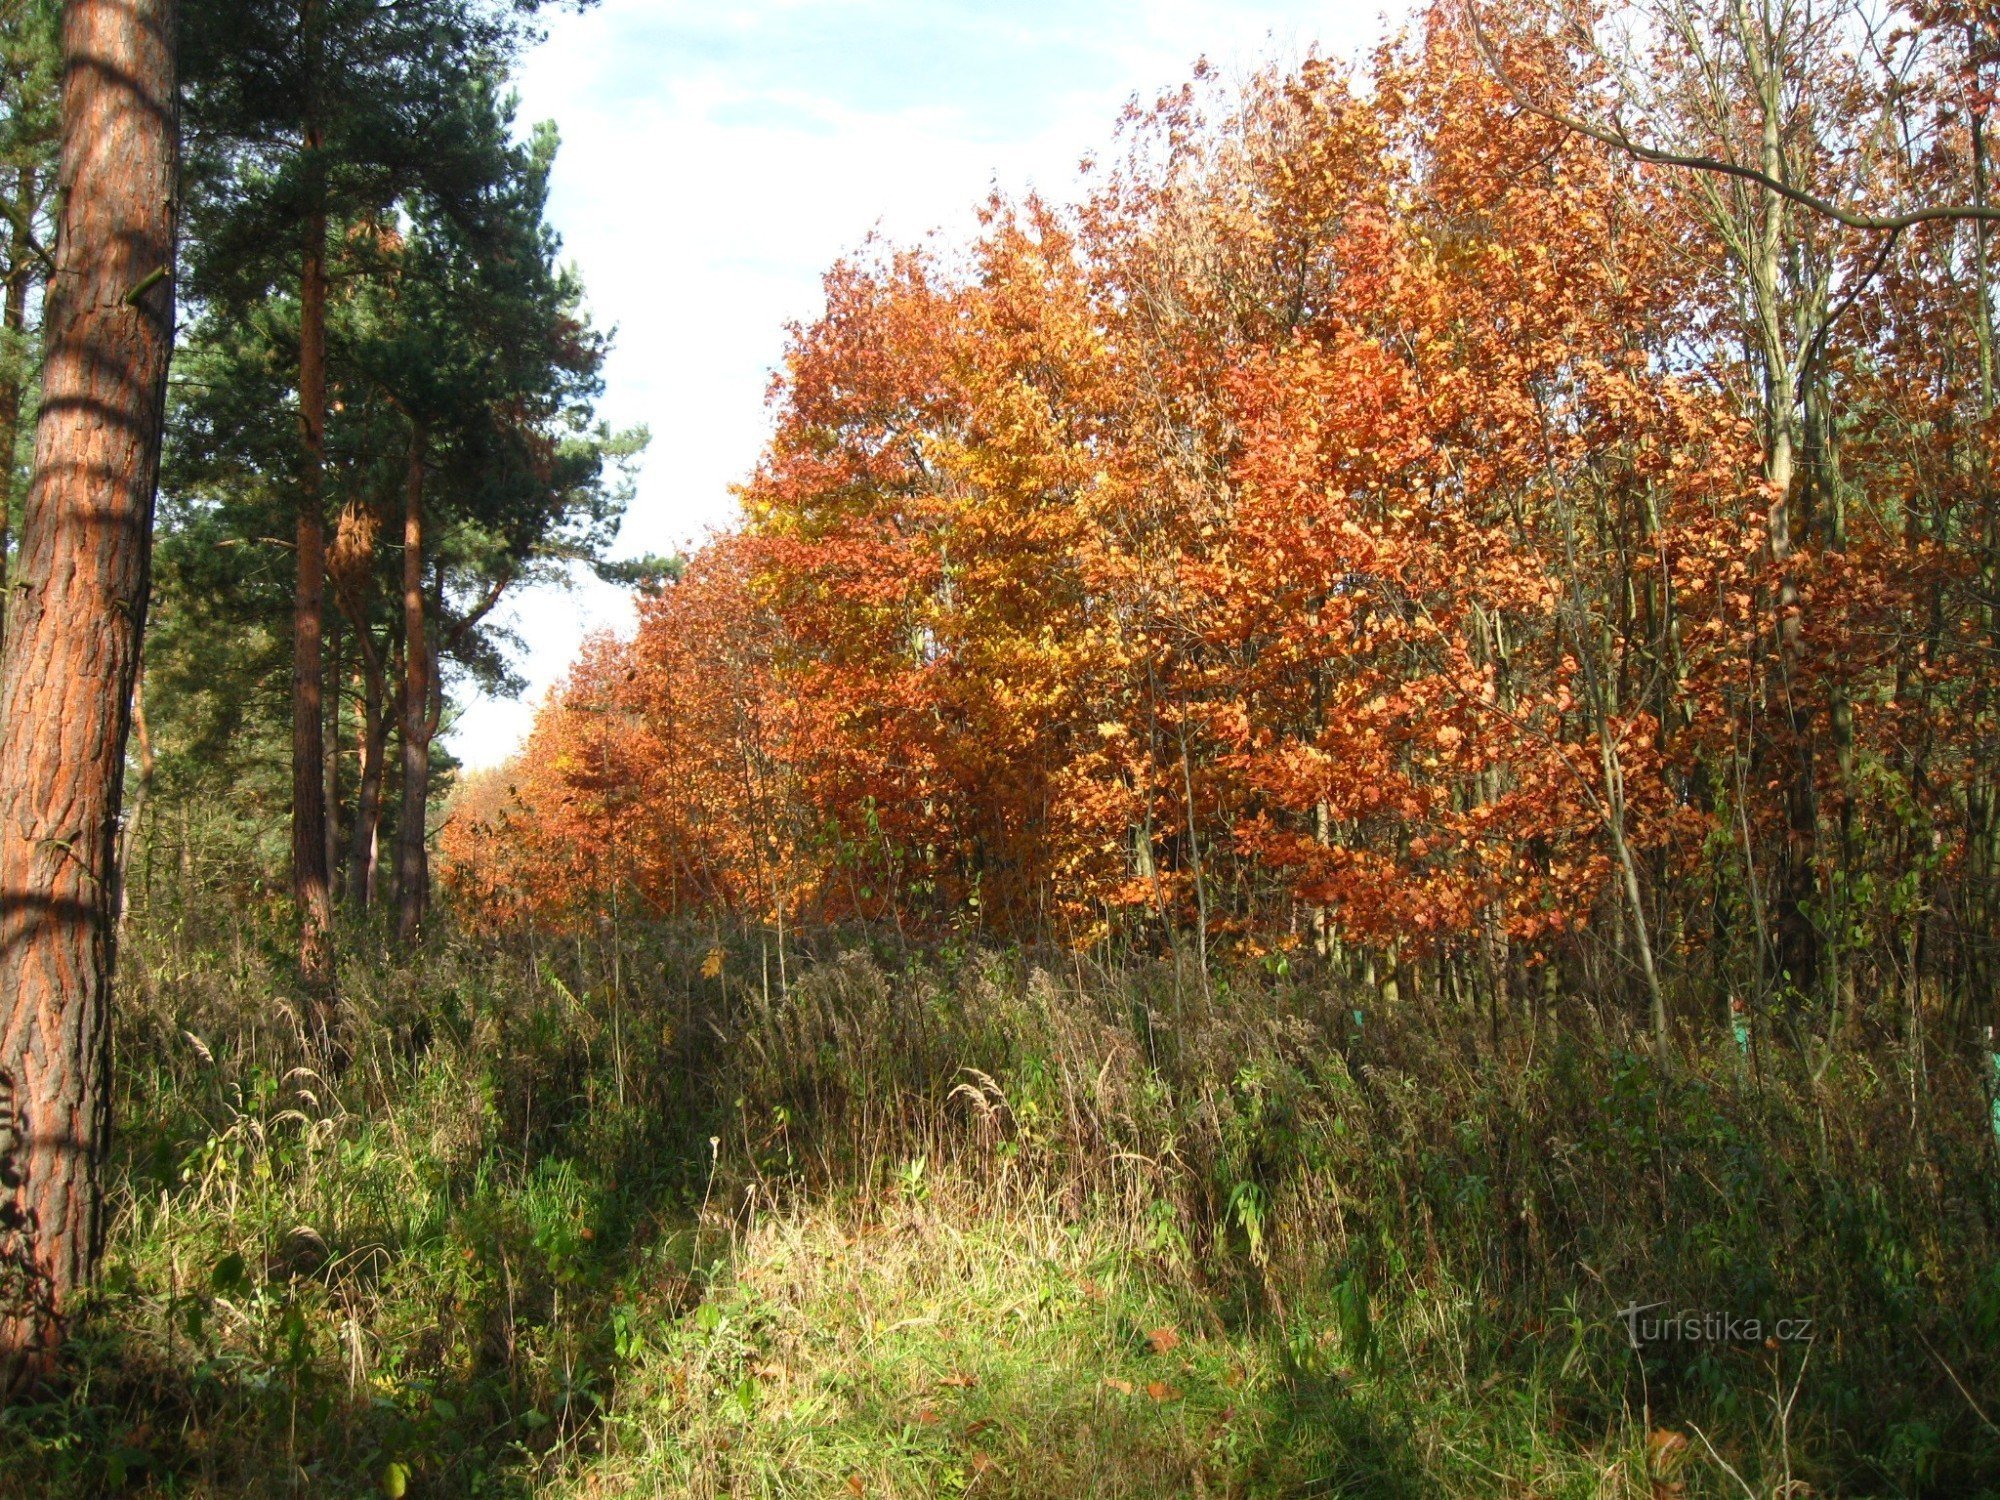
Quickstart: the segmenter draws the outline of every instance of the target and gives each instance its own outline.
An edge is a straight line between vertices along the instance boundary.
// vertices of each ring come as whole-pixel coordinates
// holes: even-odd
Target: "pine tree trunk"
[[[405,490],[403,593],[405,643],[402,694],[402,807],[399,821],[397,866],[400,939],[407,944],[416,938],[426,909],[428,891],[426,836],[429,773],[431,665],[423,588],[423,490],[427,432],[419,421],[411,435]]]
[[[327,564],[322,492],[326,412],[325,323],[327,289],[325,259],[326,221],[322,208],[308,214],[302,258],[299,399],[304,463],[296,520],[293,683],[292,848],[293,893],[301,924],[300,967],[308,981],[323,985],[331,976],[331,890],[326,856],[323,705],[324,675],[323,638]],[[320,149],[316,133],[308,131],[307,152]]]
[[[11,601],[7,576],[14,484],[14,457],[17,444],[25,378],[26,350],[19,348],[25,334],[27,301],[33,273],[32,249],[28,230],[41,187],[34,167],[22,167],[17,174],[16,219],[11,234],[4,306],[0,320],[10,344],[17,345],[0,360],[0,647],[4,647],[7,612]]]
[[[33,478],[23,512],[15,620],[0,671],[0,1017],[0,1392],[18,1388],[50,1368],[76,1295],[92,1274],[103,1222],[98,1172],[109,1129],[109,1011],[115,948],[113,898],[122,771],[148,588],[150,537],[174,310],[172,273],[177,181],[177,97],[173,43],[174,0],[69,0],[64,12],[59,260],[46,309],[47,344]]]

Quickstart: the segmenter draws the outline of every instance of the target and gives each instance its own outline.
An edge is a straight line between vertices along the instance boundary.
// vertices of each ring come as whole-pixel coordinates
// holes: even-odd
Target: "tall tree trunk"
[[[39,175],[33,166],[23,166],[16,175],[15,217],[11,234],[4,306],[0,319],[9,346],[0,359],[0,647],[4,647],[7,612],[11,602],[7,576],[14,487],[14,461],[24,389],[27,352],[24,346],[27,301],[35,263],[29,229],[40,195]]]
[[[326,533],[323,505],[326,411],[326,213],[322,131],[309,97],[302,141],[310,203],[303,227],[300,296],[299,412],[303,461],[296,524],[293,687],[292,848],[293,893],[301,924],[300,967],[308,982],[323,986],[331,977],[331,891],[326,846],[323,630],[327,574]],[[309,54],[310,87],[316,85],[320,5],[308,0],[303,13],[304,44]]]
[[[327,689],[324,695],[323,756],[324,855],[327,869],[330,900],[337,900],[336,877],[340,871],[340,810],[339,779],[342,660],[339,609],[333,608],[326,613],[325,674]]]
[[[1770,500],[1767,524],[1768,546],[1778,581],[1774,626],[1776,655],[1770,717],[1787,731],[1775,748],[1786,815],[1785,845],[1777,880],[1776,936],[1781,982],[1808,996],[1817,984],[1820,954],[1819,935],[1811,913],[1816,884],[1817,811],[1813,717],[1802,680],[1803,634],[1796,551],[1810,532],[1797,508],[1811,493],[1799,491],[1796,470],[1800,420],[1796,328],[1789,326],[1784,267],[1793,243],[1787,203],[1780,194],[1765,188],[1760,194],[1761,215],[1749,271],[1764,377],[1765,471]],[[1759,24],[1739,2],[1735,18],[1760,116],[1759,168],[1776,181],[1784,179],[1784,83],[1779,58],[1768,51]]]
[[[397,866],[400,940],[414,941],[424,916],[428,893],[426,836],[431,728],[431,663],[423,588],[423,491],[427,432],[421,420],[413,425],[407,462],[402,571],[405,644],[402,692],[402,805],[399,823]]]
[[[358,736],[359,773],[357,779],[356,812],[349,839],[347,900],[356,911],[365,911],[373,907],[376,895],[377,856],[382,800],[384,760],[389,725],[383,667],[379,656],[364,633],[356,633],[363,650],[363,686],[362,715]]]
[[[375,900],[376,852],[382,802],[383,756],[388,728],[385,706],[387,695],[387,668],[369,619],[375,574],[376,530],[372,511],[359,505],[344,512],[330,561],[330,577],[339,614],[345,617],[361,671],[360,722],[357,728],[356,807],[347,847],[345,896],[356,912],[367,912]],[[338,716],[336,711],[329,739],[329,761],[337,760],[339,741]],[[341,858],[337,847],[329,847],[329,869],[336,868]],[[337,837],[337,815],[328,817],[329,835]],[[336,806],[333,782],[329,776],[328,807]]]
[[[296,521],[296,578],[294,604],[292,830],[293,895],[301,920],[300,970],[314,983],[323,983],[331,973],[331,896],[325,839],[323,704],[323,629],[326,576],[326,534],[322,499],[326,405],[325,375],[326,225],[324,212],[313,212],[306,227],[301,284],[300,415],[304,461]],[[307,147],[318,150],[316,138]]]
[[[1995,996],[1992,974],[1995,917],[2000,914],[2000,891],[1995,890],[1995,875],[2000,872],[2000,791],[1990,765],[1982,768],[1968,792],[1968,844],[1975,876],[1981,938],[1968,978],[1975,993]],[[1974,329],[1979,355],[1979,415],[1983,422],[1992,416],[1996,406],[1995,337],[1988,221],[1981,219],[1973,224],[1973,262],[1976,309]],[[2000,633],[2000,612],[1994,608],[1996,550],[2000,550],[2000,515],[1996,515],[1995,484],[1990,465],[1979,463],[1987,448],[1983,442],[1973,448],[1973,461],[1984,475],[1977,492],[1982,584],[1978,616],[1988,647]],[[1988,200],[1987,108],[1976,102],[1968,113],[1975,204],[1983,208]],[[1967,57],[1979,55],[1980,43],[1976,29],[1967,34]],[[1986,706],[1983,691],[1972,700],[1975,719]]]
[[[98,1172],[109,1128],[109,1012],[115,952],[113,897],[123,763],[148,590],[151,525],[174,316],[173,269],[178,156],[173,0],[68,0],[64,10],[59,259],[46,310],[47,341],[33,480],[24,509],[15,621],[0,668],[0,1111],[0,1391],[17,1388],[50,1368],[74,1299],[93,1271],[103,1226]]]

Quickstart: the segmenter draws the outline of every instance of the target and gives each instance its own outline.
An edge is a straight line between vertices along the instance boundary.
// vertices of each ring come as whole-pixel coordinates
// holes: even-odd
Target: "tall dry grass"
[[[1392,1006],[1314,975],[965,949],[902,957],[817,939],[818,951],[673,929],[483,947],[450,938],[403,962],[372,932],[350,932],[331,1044],[285,980],[283,927],[246,912],[152,910],[141,917],[120,1016],[116,1215],[103,1284],[63,1384],[0,1417],[0,1494],[419,1494],[1973,1494],[2000,1491],[2000,1190],[1982,1061],[1853,1024],[1842,1042],[1761,1034],[1660,1060],[1616,1013],[1571,996],[1506,1029],[1435,1003]],[[1631,1347],[1621,1308],[1733,1318],[1730,1325]]]

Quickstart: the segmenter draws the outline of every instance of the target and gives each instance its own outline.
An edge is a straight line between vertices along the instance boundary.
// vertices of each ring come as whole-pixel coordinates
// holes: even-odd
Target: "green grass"
[[[1454,1488],[1582,1494],[1646,1493],[1639,1450],[1564,1451],[1538,1441],[1527,1406],[1501,1417],[1508,1400],[1481,1392],[1479,1421],[1437,1391],[1429,1414],[1396,1379],[1383,1379],[1372,1327],[1359,1333],[1335,1303],[1276,1322],[1230,1323],[1174,1259],[1114,1228],[1115,1217],[1087,1210],[1076,1219],[966,1183],[947,1183],[885,1201],[776,1214],[741,1237],[725,1274],[689,1315],[632,1322],[641,1339],[606,1418],[601,1451],[566,1492],[647,1495],[1426,1495],[1447,1475]],[[1391,1336],[1449,1333],[1450,1313],[1441,1328],[1398,1328]]]
[[[115,1217],[102,1283],[60,1383],[0,1415],[0,1494],[725,1496],[1720,1496],[2000,1494],[2000,1188],[1975,1060],[1933,1051],[1920,1070],[1864,1024],[1840,1050],[1690,1053],[1664,1068],[1581,1000],[1491,1037],[1490,1019],[1373,1002],[1311,978],[1220,972],[1206,986],[1157,965],[1039,967],[1021,954],[793,955],[782,987],[753,944],[703,978],[712,933],[649,931],[531,950],[444,941],[406,967],[354,932],[330,1057],[287,990],[280,928],[154,915],[139,935],[120,1021]],[[1816,1319],[1812,1343],[1659,1343],[1635,1355],[1615,1311],[1657,1299],[1672,1308]]]
[[[658,1321],[629,1369],[606,1423],[603,1451],[576,1490],[636,1494],[1106,1495],[1293,1491],[1338,1467],[1342,1435],[1330,1429],[1294,1455],[1273,1452],[1279,1425],[1313,1421],[1307,1409],[1328,1396],[1332,1374],[1302,1385],[1273,1361],[1269,1342],[1211,1325],[1212,1310],[1095,1217],[1073,1224],[1030,1205],[983,1202],[953,1186],[865,1208],[820,1208],[774,1216],[742,1238],[721,1281],[690,1316]]]

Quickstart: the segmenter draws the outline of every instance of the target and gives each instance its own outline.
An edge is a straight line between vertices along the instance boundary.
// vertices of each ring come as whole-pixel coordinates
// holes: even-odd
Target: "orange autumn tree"
[[[1728,409],[1669,371],[1669,350],[1686,331],[1671,243],[1649,228],[1649,191],[1627,168],[1539,121],[1521,119],[1442,29],[1416,67],[1384,59],[1375,78],[1385,145],[1325,237],[1329,293],[1286,341],[1248,356],[1235,383],[1242,428],[1236,504],[1222,545],[1195,567],[1211,599],[1209,639],[1228,653],[1211,691],[1234,754],[1218,758],[1261,803],[1235,836],[1251,855],[1292,874],[1338,936],[1379,949],[1483,946],[1487,981],[1503,992],[1518,972],[1517,945],[1539,962],[1551,937],[1597,916],[1634,969],[1652,974],[1652,903],[1640,869],[1651,851],[1699,842],[1700,821],[1675,817],[1687,766],[1673,759],[1671,691],[1693,689],[1700,632],[1727,631],[1727,600],[1717,582],[1744,567],[1725,544],[1744,528],[1754,455]],[[1674,624],[1648,578],[1674,574]]]
[[[673,586],[642,602],[638,635],[630,642],[597,635],[542,709],[524,752],[513,765],[468,779],[442,837],[450,879],[460,898],[496,928],[527,921],[558,930],[597,913],[602,902],[623,897],[641,917],[710,912],[765,918],[800,907],[814,887],[813,867],[796,846],[789,811],[798,807],[776,725],[759,709],[776,696],[744,689],[765,681],[770,642],[761,627],[743,548],[726,539],[702,552]]]
[[[1070,232],[1038,202],[1016,210],[996,201],[987,208],[987,232],[956,276],[915,254],[841,266],[828,280],[828,316],[795,339],[771,451],[743,495],[763,596],[785,627],[779,665],[806,795],[849,856],[918,917],[968,910],[1005,931],[1047,922],[1055,869],[1077,879],[1074,818],[1061,789],[1065,769],[1094,742],[1109,665],[1096,643],[1097,615],[1113,602],[1092,589],[1090,497],[1105,480],[1098,453],[1106,443],[1104,353]]]
[[[660,915],[969,929],[1007,937],[1307,954],[1394,993],[1442,992],[1504,1013],[1568,985],[1631,996],[1661,1034],[1700,997],[1815,998],[1787,966],[1783,920],[1818,922],[1837,987],[1889,990],[1996,920],[1989,576],[1991,374],[1968,385],[1986,305],[1968,290],[1962,226],[1837,251],[1855,292],[1809,371],[1813,527],[1776,555],[1758,370],[1737,266],[1688,185],[1518,103],[1597,97],[1605,65],[1563,32],[1508,32],[1506,80],[1445,12],[1357,69],[1315,58],[1228,91],[1206,74],[1122,122],[1120,151],[1074,208],[994,197],[962,251],[867,248],[827,275],[825,314],[792,332],[768,450],[741,492],[745,520],[643,610],[633,641],[596,643],[545,711],[518,765],[451,824],[452,878],[476,917],[563,925],[614,899]],[[1938,192],[1964,164],[1943,134],[1896,170]],[[1816,777],[1803,846],[1797,765]]]

